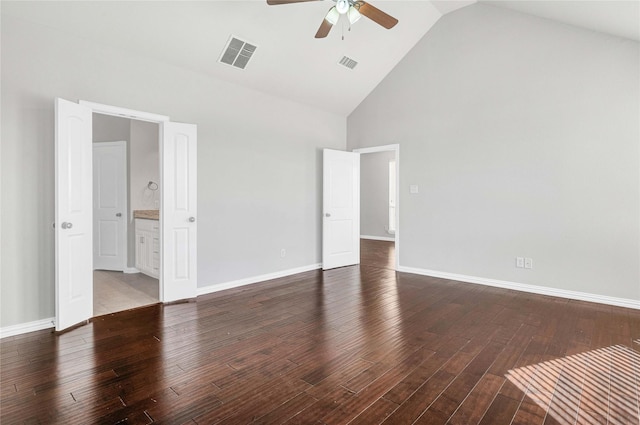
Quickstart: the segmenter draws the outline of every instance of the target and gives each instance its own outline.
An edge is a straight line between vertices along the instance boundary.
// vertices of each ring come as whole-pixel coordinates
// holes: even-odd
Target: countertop
[[[134,218],[145,219],[155,220],[159,220],[159,210],[134,210],[133,213]]]

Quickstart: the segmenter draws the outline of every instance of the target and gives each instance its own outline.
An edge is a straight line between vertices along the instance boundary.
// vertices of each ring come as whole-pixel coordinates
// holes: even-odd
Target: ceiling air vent
[[[358,63],[354,60],[346,56],[342,56],[344,57],[339,61],[339,64],[344,66],[350,69],[354,69]]]
[[[231,36],[219,60],[221,62],[244,70],[256,49],[256,46],[245,41],[241,40],[234,36]]]

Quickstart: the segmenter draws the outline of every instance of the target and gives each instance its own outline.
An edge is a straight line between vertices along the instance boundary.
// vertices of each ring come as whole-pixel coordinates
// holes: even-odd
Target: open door
[[[55,261],[56,317],[55,326],[57,332],[87,320],[93,315],[93,267],[92,178],[92,111],[88,107],[57,98],[55,102]]]
[[[162,288],[161,301],[167,302],[197,297],[197,129],[196,125],[183,123],[163,122],[161,126],[161,152],[162,174],[161,194],[162,212],[160,217],[161,225],[161,265]]]
[[[360,262],[360,169],[360,154],[356,153],[324,149],[323,155],[323,270],[356,264]]]

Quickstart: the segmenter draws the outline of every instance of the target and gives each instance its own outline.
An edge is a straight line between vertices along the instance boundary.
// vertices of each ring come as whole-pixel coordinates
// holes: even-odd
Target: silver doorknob
[[[325,213],[325,217],[331,217],[331,214],[329,213]]]
[[[71,229],[73,227],[72,223],[68,222],[64,222],[61,224],[61,228],[64,229]]]
[[[196,221],[195,217],[190,217],[189,220],[189,222],[194,222]]]
[[[121,217],[122,215],[122,213],[116,213],[116,217]]]

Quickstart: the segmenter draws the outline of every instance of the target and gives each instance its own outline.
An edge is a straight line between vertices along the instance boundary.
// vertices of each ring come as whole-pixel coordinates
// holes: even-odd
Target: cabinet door
[[[154,236],[153,232],[145,232],[145,249],[146,257],[145,255],[146,269],[146,273],[150,276],[155,277],[157,274],[157,270],[154,270],[153,258],[154,244],[153,245]]]
[[[136,268],[141,272],[155,278],[159,278],[159,252],[160,251],[158,223],[148,223],[148,220],[137,220],[136,241]]]
[[[159,234],[157,231],[152,234],[151,243],[150,242],[151,249],[150,264],[152,271],[154,277],[159,278],[159,265],[160,264],[159,257],[160,253]]]
[[[145,236],[144,232],[137,231],[135,235],[136,235],[136,242],[135,246],[136,250],[136,268],[141,272],[145,272],[147,265],[146,259],[147,257],[145,240]]]
[[[135,267],[139,270],[141,270],[141,245],[140,240],[141,236],[139,232],[135,231]]]

